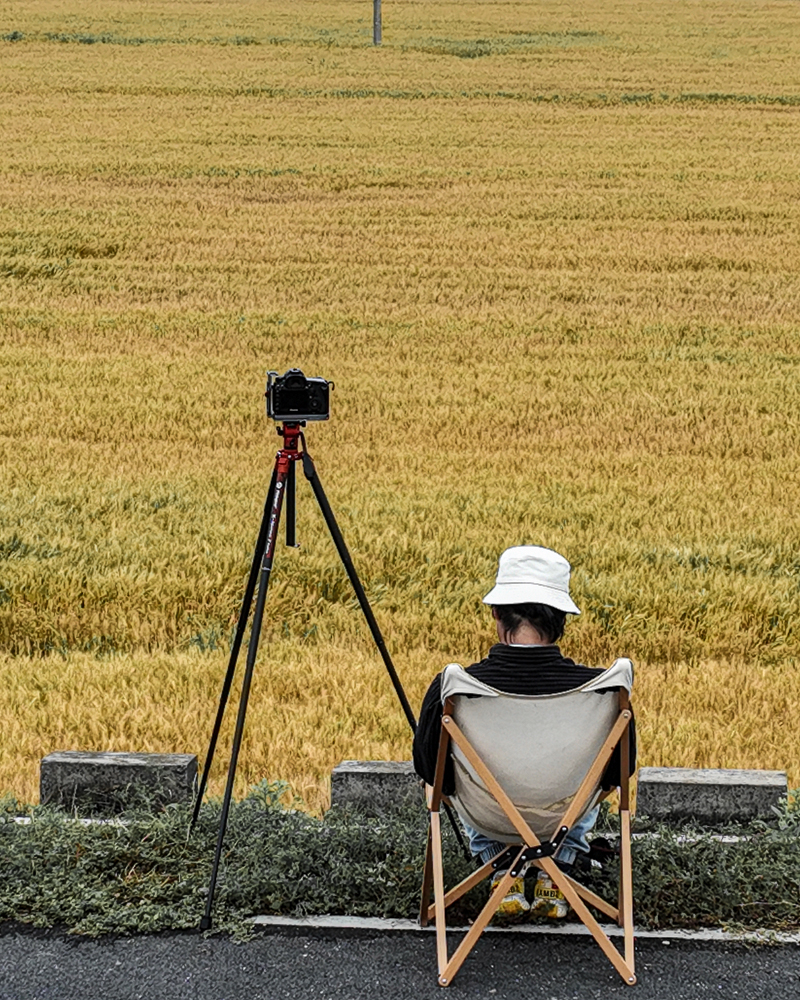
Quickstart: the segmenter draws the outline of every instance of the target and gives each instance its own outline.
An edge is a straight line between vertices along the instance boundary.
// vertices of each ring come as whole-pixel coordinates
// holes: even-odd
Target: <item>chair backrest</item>
[[[630,659],[619,658],[603,674],[579,688],[553,695],[538,696],[507,694],[482,683],[457,664],[449,664],[442,673],[442,701],[452,698],[454,719],[480,757],[539,838],[550,837],[566,811],[619,714],[619,689],[632,690],[633,669]],[[520,836],[455,742],[451,743],[456,785],[455,802],[464,819],[479,831],[501,842],[517,843]],[[594,805],[599,793],[599,785],[581,806],[581,815]]]

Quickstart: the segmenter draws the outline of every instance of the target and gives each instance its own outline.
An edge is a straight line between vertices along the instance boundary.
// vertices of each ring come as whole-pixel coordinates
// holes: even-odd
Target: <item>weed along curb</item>
[[[0,803],[0,921],[20,922],[43,928],[59,926],[84,935],[147,933],[164,930],[196,930],[204,905],[221,805],[213,800],[202,808],[193,835],[186,839],[192,807],[187,803],[170,803],[155,810],[129,806],[112,820],[86,820],[63,808],[48,805],[25,808],[9,797]],[[253,934],[255,914],[263,921],[321,919],[336,926],[353,919],[412,922],[417,915],[427,819],[421,798],[387,802],[384,812],[368,815],[339,800],[321,819],[285,806],[288,786],[264,781],[232,806],[214,909],[214,928],[240,935]],[[762,933],[795,932],[800,926],[800,812],[795,798],[788,795],[767,821],[757,820],[713,831],[695,826],[654,825],[635,840],[633,856],[636,921],[642,931],[715,928]],[[444,861],[449,877],[462,878],[472,870],[448,831],[444,839]],[[484,886],[464,896],[454,908],[454,923],[468,923],[482,906]],[[586,883],[611,899],[617,890],[613,877],[592,869]],[[614,818],[604,818],[603,833],[613,834]]]

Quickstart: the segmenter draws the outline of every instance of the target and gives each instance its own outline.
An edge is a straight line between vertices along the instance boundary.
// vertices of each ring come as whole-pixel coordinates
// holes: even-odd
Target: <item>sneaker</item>
[[[505,919],[522,917],[530,911],[530,904],[525,897],[524,886],[524,879],[521,874],[513,880],[506,895],[497,908],[495,915]],[[501,871],[494,874],[491,884],[491,891],[493,892],[506,873]]]
[[[541,869],[538,873],[534,891],[534,899],[531,910],[533,914],[551,919],[562,919],[567,916],[569,906],[562,892],[557,888],[548,874]]]

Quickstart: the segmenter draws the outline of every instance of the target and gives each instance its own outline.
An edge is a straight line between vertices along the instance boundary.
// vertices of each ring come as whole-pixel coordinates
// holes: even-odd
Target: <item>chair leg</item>
[[[447,965],[447,950],[443,870],[440,818],[438,810],[430,813],[431,825],[432,860],[435,918],[437,949],[437,959],[440,978]]]
[[[449,986],[458,970],[461,966],[507,893],[514,879],[510,870],[516,862],[524,849],[523,844],[517,857],[491,894],[489,899],[443,970],[440,965],[439,986]]]
[[[421,896],[419,916],[420,927],[428,926],[429,920],[430,896],[433,882],[432,847],[432,841],[431,818],[429,813],[429,819],[426,842],[426,847],[423,880],[421,890]]]
[[[630,811],[626,809],[620,811],[621,828],[620,847],[620,922],[624,932],[624,942],[625,960],[631,971],[635,975],[633,924],[633,901],[632,878],[631,845],[631,826]]]
[[[545,870],[557,887],[561,890],[567,901],[580,919],[590,932],[598,945],[627,985],[634,985],[636,981],[634,970],[629,966],[625,958],[620,954],[597,922],[568,879],[566,879],[552,858],[545,858],[540,861],[541,867]]]

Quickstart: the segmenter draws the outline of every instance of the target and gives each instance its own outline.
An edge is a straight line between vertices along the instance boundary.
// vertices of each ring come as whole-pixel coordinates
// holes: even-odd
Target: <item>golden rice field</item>
[[[506,545],[536,541],[568,555],[581,616],[570,624],[562,648],[577,659],[601,665],[624,653],[635,659],[641,764],[781,768],[800,784],[800,533],[798,529],[800,382],[800,6],[793,0],[589,0],[585,3],[384,0],[384,46],[372,48],[369,0],[0,2],[0,386],[0,789],[36,801],[39,757],[58,748],[205,752],[278,440],[263,413],[263,373],[296,365],[336,381],[331,422],[308,427],[309,446],[414,707],[443,663],[478,659],[493,637],[482,599]],[[299,483],[299,550],[278,549],[237,790],[264,777],[287,778],[311,810],[325,807],[330,768],[342,758],[408,758],[410,735],[309,490]],[[211,790],[222,790],[224,747]]]

